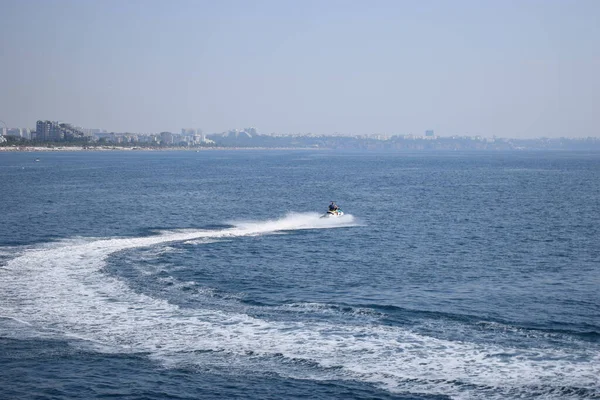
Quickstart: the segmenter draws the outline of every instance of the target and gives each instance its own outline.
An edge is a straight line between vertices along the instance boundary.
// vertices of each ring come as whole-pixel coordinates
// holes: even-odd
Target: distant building
[[[46,121],[38,120],[36,126],[36,140],[41,141],[53,141],[61,139],[60,132],[58,126],[58,122],[54,121]]]
[[[425,132],[425,136],[428,137],[435,137],[434,130],[426,130]]]
[[[111,140],[114,135],[114,134],[103,132],[98,132],[93,134],[92,135],[92,139],[95,141],[103,141],[107,142],[111,141]]]
[[[22,130],[19,128],[9,128],[11,129],[7,129],[4,134],[5,136],[22,137],[22,133],[21,135]]]
[[[55,141],[68,140],[78,138],[83,138],[85,135],[82,129],[73,126],[67,123],[60,123],[56,121],[47,121],[38,120],[36,124],[36,134],[35,139],[41,141]]]
[[[203,134],[197,134],[193,136],[192,143],[195,144],[200,144],[204,142],[206,140]]]
[[[104,132],[100,129],[94,128],[89,128],[87,129],[82,129],[82,130],[86,136],[93,136],[95,135]]]
[[[182,140],[189,144],[199,144],[205,141],[205,136],[202,130],[203,129],[182,128],[181,131],[181,135],[185,138]]]
[[[22,128],[21,131],[21,137],[25,139],[30,140],[32,139],[31,130],[32,129],[26,128]]]

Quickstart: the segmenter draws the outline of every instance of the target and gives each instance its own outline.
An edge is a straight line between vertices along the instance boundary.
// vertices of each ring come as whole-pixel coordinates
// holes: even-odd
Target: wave
[[[206,362],[207,353],[223,359],[234,357],[238,366],[246,366],[250,373],[258,363],[263,369],[294,378],[311,379],[348,379],[371,383],[393,392],[441,394],[459,398],[491,398],[526,397],[541,393],[546,398],[591,397],[599,395],[600,355],[594,348],[577,348],[571,351],[554,348],[517,349],[497,344],[442,339],[396,326],[377,324],[345,324],[339,321],[274,320],[254,317],[245,313],[215,309],[188,309],[131,289],[126,282],[103,272],[108,257],[117,252],[133,248],[148,247],[174,242],[196,241],[264,234],[300,229],[329,229],[356,225],[354,218],[320,219],[318,214],[290,214],[280,219],[265,221],[233,221],[230,228],[214,230],[187,230],[163,232],[159,235],[146,237],[66,240],[24,250],[6,263],[0,274],[0,315],[13,321],[21,321],[45,334],[52,332],[59,337],[85,342],[94,351],[145,354],[164,365],[199,364]],[[324,306],[312,304],[289,307],[320,309]],[[363,312],[356,309],[341,308],[341,312]],[[35,335],[30,328],[20,333]]]
[[[414,320],[441,321],[455,322],[462,325],[471,325],[482,329],[498,331],[521,333],[528,336],[552,336],[564,338],[570,338],[575,337],[581,340],[593,342],[600,342],[600,327],[596,325],[584,324],[565,324],[553,323],[557,327],[539,326],[528,324],[518,323],[501,319],[491,319],[487,317],[483,321],[481,316],[464,314],[460,314],[438,311],[411,309],[391,305],[369,304],[361,304],[354,306],[360,309],[366,309],[381,313],[388,319],[395,321],[404,322],[408,319]],[[564,328],[559,328],[562,324]]]

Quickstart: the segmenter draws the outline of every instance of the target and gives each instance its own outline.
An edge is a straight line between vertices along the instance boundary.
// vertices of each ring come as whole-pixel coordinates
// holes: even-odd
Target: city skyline
[[[146,136],[159,136],[163,134],[169,134],[185,136],[201,135],[203,137],[210,135],[230,135],[244,134],[279,137],[285,136],[296,137],[338,137],[361,138],[375,138],[379,140],[387,140],[394,137],[407,138],[440,138],[445,139],[460,138],[483,139],[516,140],[543,139],[571,139],[575,140],[592,139],[596,140],[600,139],[599,135],[575,136],[540,136],[518,137],[495,135],[460,133],[444,133],[440,134],[431,129],[426,129],[419,132],[360,133],[340,132],[327,133],[311,132],[290,132],[286,133],[272,132],[264,132],[254,127],[240,128],[236,127],[217,132],[207,132],[203,129],[186,127],[172,130],[153,130],[141,132],[129,131],[117,131],[100,128],[92,128],[86,127],[66,121],[58,120],[38,120],[32,127],[10,127],[4,121],[0,120],[0,136],[14,136],[29,140],[44,140],[56,134],[49,135],[47,127],[41,130],[39,125],[65,126],[70,131],[79,131],[81,135],[92,136],[97,134],[104,135],[108,134],[121,136],[125,135]]]
[[[208,133],[228,131],[231,127],[260,126],[262,132],[367,135],[421,134],[430,129],[442,136],[459,135],[518,138],[600,136],[598,112],[600,87],[600,28],[595,22],[600,15],[600,3],[594,1],[456,2],[326,2],[227,1],[223,2],[183,1],[167,4],[156,1],[103,2],[2,0],[0,10],[4,16],[0,29],[1,60],[4,67],[0,75],[0,117],[8,127],[29,127],[37,119],[71,121],[84,127],[97,127],[115,132],[177,132],[182,126],[201,127]]]

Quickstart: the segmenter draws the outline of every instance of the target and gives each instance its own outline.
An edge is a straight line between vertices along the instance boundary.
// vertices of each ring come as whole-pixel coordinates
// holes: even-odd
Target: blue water
[[[600,397],[600,153],[410,154],[341,153],[319,151],[207,151],[199,152],[145,152],[3,153],[0,161],[0,399],[87,399],[91,398],[158,399],[235,398],[264,399],[300,398],[311,399],[590,399]],[[347,214],[341,218],[320,219],[330,200],[336,200]]]

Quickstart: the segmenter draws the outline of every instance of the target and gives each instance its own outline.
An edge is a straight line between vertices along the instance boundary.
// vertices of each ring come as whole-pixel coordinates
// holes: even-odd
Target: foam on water
[[[355,225],[354,218],[320,219],[318,214],[291,214],[281,219],[261,222],[236,222],[232,228],[217,230],[195,230],[173,231],[150,237],[69,240],[26,249],[6,263],[5,269],[0,270],[0,316],[28,326],[29,335],[32,327],[43,336],[53,334],[60,338],[83,340],[98,351],[147,353],[154,359],[167,365],[182,362],[191,364],[204,362],[207,353],[238,357],[239,365],[251,366],[260,361],[277,373],[305,379],[351,379],[374,383],[392,391],[449,395],[456,398],[493,398],[541,396],[545,398],[592,397],[600,395],[600,356],[596,350],[583,347],[570,351],[547,347],[520,349],[497,345],[445,340],[420,334],[398,327],[373,324],[355,325],[318,321],[269,321],[238,312],[182,308],[148,294],[136,293],[125,282],[102,272],[108,256],[119,251],[168,243],[209,240],[279,232],[283,230],[330,228]],[[317,367],[282,368],[282,363],[296,361]]]
[[[289,230],[312,229],[320,229],[356,226],[358,225],[353,215],[347,214],[340,217],[336,217],[322,218],[323,214],[313,213],[288,213],[284,218],[266,221],[231,221],[231,224],[243,229],[250,230],[256,233],[265,233]]]

